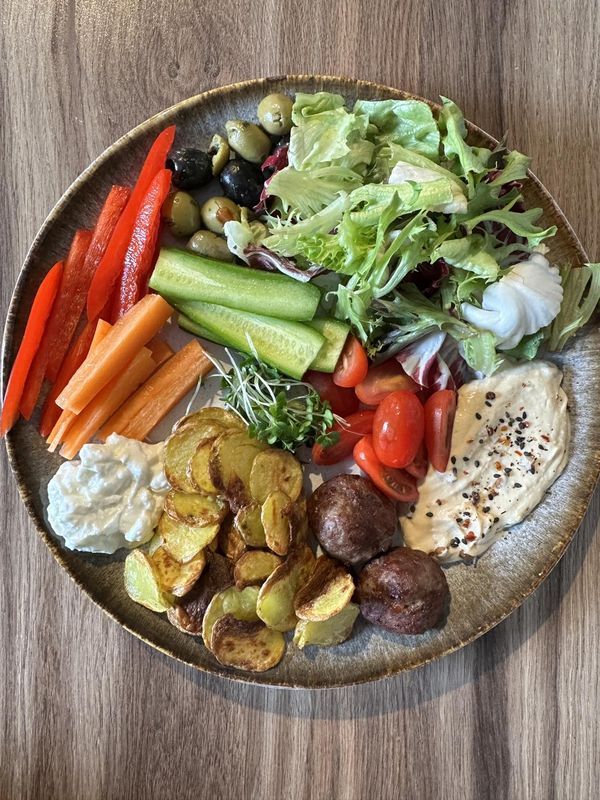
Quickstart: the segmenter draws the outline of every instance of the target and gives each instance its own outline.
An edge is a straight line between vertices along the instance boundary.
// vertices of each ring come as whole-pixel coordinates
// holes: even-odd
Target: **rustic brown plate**
[[[264,674],[237,673],[218,664],[197,639],[182,634],[161,617],[131,602],[123,589],[123,556],[97,556],[68,551],[48,528],[45,510],[48,481],[61,463],[60,456],[47,453],[34,425],[19,423],[7,438],[8,455],[24,501],[39,533],[59,563],[92,600],[129,631],[157,649],[193,667],[233,679],[269,685],[299,687],[330,687],[371,681],[419,666],[458,649],[478,637],[509,615],[538,586],[560,559],[582,520],[600,469],[600,420],[588,410],[595,407],[595,391],[600,382],[600,334],[596,328],[579,337],[558,360],[565,373],[565,388],[570,399],[572,422],[571,457],[566,470],[539,507],[524,522],[491,548],[475,567],[459,565],[447,570],[452,596],[451,612],[444,628],[418,637],[396,636],[359,623],[351,640],[338,647],[301,651],[291,647],[278,667]],[[178,145],[203,144],[232,117],[253,119],[259,100],[271,91],[336,91],[349,98],[404,98],[410,96],[401,91],[371,83],[331,77],[290,76],[250,81],[209,91],[185,101],[149,119],[112,145],[74,182],[50,214],[33,242],[18,279],[5,328],[3,359],[4,383],[35,291],[48,267],[64,255],[76,228],[93,226],[102,201],[112,183],[131,183],[154,136],[167,124],[176,123]],[[545,188],[533,177],[525,193],[529,206],[542,206],[545,223],[559,227],[549,253],[553,260],[580,263],[587,257],[566,219]],[[488,146],[496,141],[474,125],[468,125],[472,142]]]

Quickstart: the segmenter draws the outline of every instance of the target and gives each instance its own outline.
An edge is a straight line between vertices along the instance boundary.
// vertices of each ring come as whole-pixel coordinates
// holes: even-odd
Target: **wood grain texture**
[[[120,629],[86,599],[55,563],[34,533],[19,500],[3,453],[0,522],[4,555],[0,588],[0,685],[0,798],[90,799],[171,797],[244,798],[447,798],[584,799],[597,797],[600,700],[598,641],[600,553],[596,536],[600,498],[597,492],[584,524],[561,563],[535,595],[504,623],[468,648],[418,671],[370,686],[314,693],[250,688],[195,673],[156,653]],[[496,136],[509,130],[511,144],[533,156],[535,172],[555,195],[592,258],[600,259],[598,168],[600,121],[592,103],[600,88],[597,3],[530,0],[521,3],[455,0],[422,2],[274,0],[212,3],[105,0],[5,0],[0,10],[0,186],[0,257],[3,318],[20,264],[39,225],[72,179],[112,141],[151,114],[204,88],[259,75],[308,72],[345,74],[398,86],[432,98],[441,93],[455,98],[469,117]]]

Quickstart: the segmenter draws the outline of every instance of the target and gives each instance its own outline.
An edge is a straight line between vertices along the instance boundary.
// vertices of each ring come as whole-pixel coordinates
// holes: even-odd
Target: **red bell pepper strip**
[[[93,321],[87,323],[73,343],[64,359],[56,379],[44,403],[39,429],[40,433],[44,438],[48,437],[62,412],[61,408],[55,403],[56,399],[85,359],[89,351],[97,323]]]
[[[140,205],[134,226],[131,239],[124,258],[118,295],[112,319],[113,323],[127,312],[145,293],[146,283],[153,264],[161,217],[161,208],[170,190],[171,178],[171,170],[163,169],[157,173]]]
[[[14,362],[9,378],[0,420],[0,437],[4,436],[12,427],[18,419],[20,402],[30,368],[43,337],[47,321],[51,313],[62,277],[63,271],[63,262],[57,262],[46,275],[37,292],[33,302],[21,344]]]
[[[49,341],[50,349],[45,377],[54,382],[72,339],[82,312],[85,307],[87,294],[94,275],[110,240],[111,236],[130,195],[130,189],[122,186],[112,186],[98,218],[82,267],[74,277],[69,287],[65,287],[64,294],[62,286],[55,312],[52,316],[51,325],[56,316],[60,325],[60,340]],[[66,262],[65,280],[69,267],[69,260]]]
[[[65,263],[60,288],[49,319],[44,336],[30,369],[20,403],[20,412],[26,419],[30,419],[38,399],[51,356],[55,349],[60,349],[61,353],[59,366],[70,343],[71,337],[80,315],[80,310],[75,318],[71,331],[71,315],[70,304],[73,290],[79,279],[92,236],[92,232],[87,230],[78,230],[75,234]]]
[[[87,315],[89,320],[97,319],[102,309],[110,298],[122,271],[124,258],[131,239],[134,225],[140,205],[158,171],[164,168],[167,156],[172,146],[175,134],[175,126],[170,126],[161,132],[153,144],[149,152],[128,202],[117,224],[105,253],[92,281],[87,298]]]

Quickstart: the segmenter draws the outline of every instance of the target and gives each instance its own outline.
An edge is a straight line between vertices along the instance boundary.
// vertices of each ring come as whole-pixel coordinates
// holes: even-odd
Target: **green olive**
[[[230,252],[224,239],[211,231],[207,230],[198,230],[187,243],[187,249],[205,257],[223,261],[232,262],[235,256]]]
[[[182,191],[177,191],[169,194],[162,207],[162,215],[168,224],[173,235],[177,237],[184,237],[189,236],[200,228],[200,210],[197,203],[189,193]]]
[[[269,134],[276,135],[282,135],[286,134],[290,131],[292,124],[292,110],[293,102],[289,96],[279,93],[275,93],[267,96],[261,101],[258,107],[258,117],[262,126]]]
[[[205,227],[212,232],[219,234],[223,234],[224,230],[224,224],[228,221],[234,220],[240,221],[240,210],[239,206],[227,197],[212,197],[203,204],[200,210],[201,219]]]
[[[271,142],[268,136],[256,125],[247,121],[237,120],[232,120],[227,122],[225,126],[229,145],[244,159],[250,162],[260,164],[269,155],[271,148]]]
[[[212,139],[208,152],[212,159],[212,172],[214,176],[218,176],[227,163],[230,157],[230,149],[229,144],[226,139],[219,134],[215,134]]]

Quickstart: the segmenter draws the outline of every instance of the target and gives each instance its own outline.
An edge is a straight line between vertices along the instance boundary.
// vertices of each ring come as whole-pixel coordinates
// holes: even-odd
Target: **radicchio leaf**
[[[456,390],[464,383],[467,367],[466,363],[459,353],[457,343],[442,331],[434,331],[409,344],[396,354],[396,358],[410,377],[421,386],[432,391],[449,388]]]
[[[267,157],[261,166],[261,170],[266,177],[260,196],[258,204],[254,208],[255,213],[263,213],[266,209],[266,202],[269,196],[267,189],[269,183],[274,175],[288,165],[288,144],[277,146],[272,154]]]
[[[431,297],[439,288],[444,279],[448,276],[450,271],[449,266],[442,257],[431,263],[422,263],[412,272],[407,276],[406,281],[411,282],[418,288],[425,297]]]
[[[301,282],[307,282],[321,273],[325,272],[324,268],[317,265],[313,265],[305,269],[301,269],[290,259],[279,255],[262,245],[250,245],[244,249],[244,255],[247,257],[249,264],[253,267],[267,271],[276,272],[278,271],[291,277]]]

